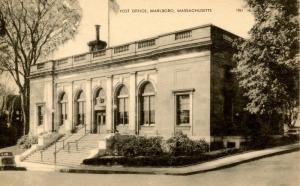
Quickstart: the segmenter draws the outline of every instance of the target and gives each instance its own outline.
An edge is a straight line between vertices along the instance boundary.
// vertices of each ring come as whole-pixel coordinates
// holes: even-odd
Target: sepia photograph
[[[51,186],[55,185],[78,186],[126,186],[187,186],[300,186],[300,67],[299,0],[135,0],[0,0],[0,186]]]

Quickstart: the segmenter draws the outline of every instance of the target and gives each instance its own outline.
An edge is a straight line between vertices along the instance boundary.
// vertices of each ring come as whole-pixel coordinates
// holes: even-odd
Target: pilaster
[[[135,134],[136,132],[136,73],[134,72],[135,73],[130,73],[129,86],[129,129],[130,133]]]
[[[53,121],[52,115],[54,111],[53,108],[53,87],[52,80],[48,79],[50,80],[45,81],[45,88],[44,97],[45,101],[44,110],[45,119],[44,124],[44,132],[48,132],[52,131],[52,119]]]
[[[91,83],[92,83],[91,79],[87,79],[86,82],[86,111],[85,115],[86,115],[85,121],[86,127],[87,130],[91,130],[91,126],[92,122],[91,124],[92,110],[92,92],[91,87],[92,87]]]
[[[73,117],[73,95],[72,97],[73,93],[73,83],[71,82],[67,84],[64,88],[64,90],[67,95],[67,120],[65,120],[65,122],[64,126],[66,131],[70,131],[72,129]]]
[[[112,87],[112,76],[107,76],[106,79],[106,128],[107,132],[109,133],[113,131],[113,123],[112,114],[113,110],[112,105],[113,98]]]

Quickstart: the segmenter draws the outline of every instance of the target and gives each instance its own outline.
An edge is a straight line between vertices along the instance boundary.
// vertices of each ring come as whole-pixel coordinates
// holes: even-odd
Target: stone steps
[[[56,155],[56,165],[69,166],[79,166],[82,162],[85,159],[90,155],[90,151],[97,148],[98,144],[98,141],[104,139],[104,135],[94,134],[86,134],[84,137],[82,133],[77,133],[70,136],[66,136],[60,139],[59,141],[65,140],[65,145],[63,149],[62,150],[63,144],[62,142],[58,142],[56,145],[56,150],[60,149],[58,153]],[[25,162],[40,163],[45,164],[54,165],[54,158],[55,146],[54,144],[45,149],[42,153],[43,158],[41,161],[41,155],[40,151],[38,151],[34,153],[30,156],[25,159]],[[76,148],[76,144],[74,143],[70,143],[70,147],[68,151],[68,142],[73,142],[75,141],[78,140],[78,149]]]

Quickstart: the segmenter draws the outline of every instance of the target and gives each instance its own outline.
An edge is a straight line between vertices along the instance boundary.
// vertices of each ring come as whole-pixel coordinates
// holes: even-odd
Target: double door
[[[105,110],[103,111],[95,111],[95,122],[93,130],[93,133],[104,133],[107,132],[103,130],[105,130],[106,118],[106,114]]]

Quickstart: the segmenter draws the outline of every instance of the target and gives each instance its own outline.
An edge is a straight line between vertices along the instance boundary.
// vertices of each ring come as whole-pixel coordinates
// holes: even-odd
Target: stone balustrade
[[[129,45],[123,45],[121,46],[115,47],[114,50],[114,54],[125,52],[129,50]]]
[[[168,48],[175,47],[187,44],[199,43],[203,42],[207,42],[211,40],[210,29],[211,31],[211,25],[205,25],[197,27],[186,30],[174,32],[147,39],[142,40],[117,46],[94,52],[81,54],[77,55],[56,60],[48,61],[33,66],[32,70],[32,74],[39,73],[52,70],[52,65],[47,63],[53,63],[55,69],[61,69],[70,68],[76,66],[84,65],[88,63],[102,63],[102,62],[130,56],[142,54],[156,50],[162,50]]]
[[[175,33],[175,40],[184,39],[192,37],[192,31],[188,30],[189,31],[178,32],[180,33]]]
[[[138,49],[143,48],[150,47],[155,45],[155,39],[150,39],[152,40],[147,40],[139,42],[138,43]]]
[[[82,61],[86,59],[86,54],[82,54],[80,55],[74,56],[74,62]]]

